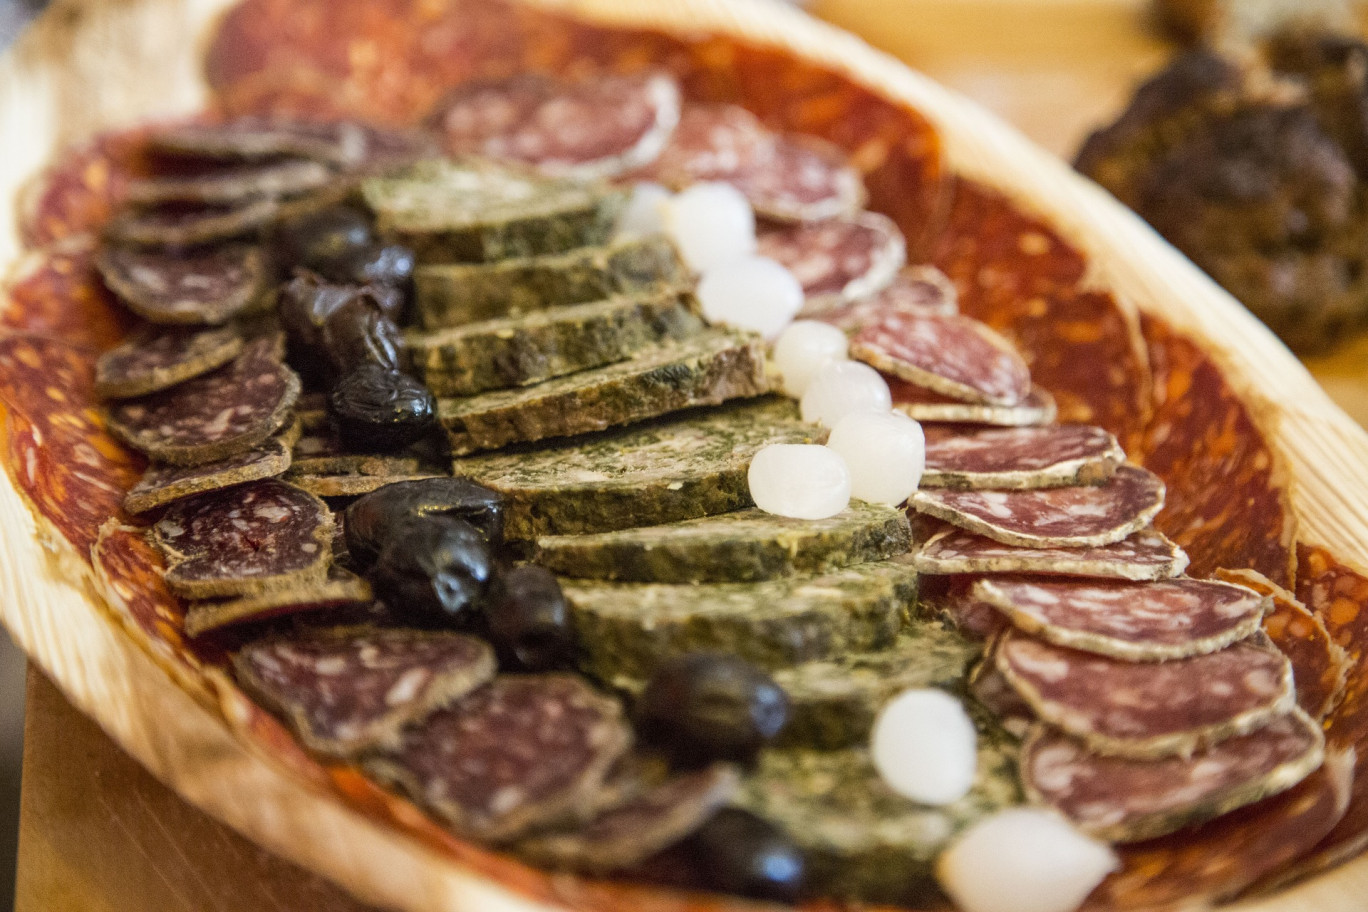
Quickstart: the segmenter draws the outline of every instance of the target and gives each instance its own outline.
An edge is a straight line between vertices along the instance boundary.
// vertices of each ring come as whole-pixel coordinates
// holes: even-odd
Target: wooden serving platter
[[[208,52],[219,102],[230,112],[330,103],[371,117],[401,119],[426,100],[407,75],[402,30],[420,22],[437,38],[479,25],[489,66],[523,63],[550,69],[588,60],[631,66],[662,59],[686,72],[688,90],[706,97],[744,101],[775,126],[822,134],[847,146],[867,173],[875,205],[901,221],[918,257],[938,261],[958,279],[967,309],[998,320],[1035,356],[1035,374],[1056,391],[1067,416],[1087,417],[1114,428],[1171,483],[1170,521],[1204,574],[1224,563],[1252,566],[1295,585],[1361,664],[1368,637],[1368,436],[1327,397],[1301,365],[1240,307],[1115,202],[984,111],[844,34],[765,0],[550,0],[509,8],[490,0],[257,0],[223,21],[238,40],[204,44],[226,0],[63,0],[0,66],[0,134],[17,138],[0,165],[0,197],[11,203],[0,222],[0,259],[17,279],[33,261],[22,247],[45,246],[52,263],[77,261],[81,227],[97,224],[112,172],[99,154],[63,172],[85,188],[59,216],[35,225],[17,218],[32,202],[32,180],[59,149],[108,129],[197,110],[210,98],[199,66]],[[21,297],[12,292],[0,319],[20,331],[0,335],[0,395],[8,420],[0,503],[0,620],[67,697],[152,773],[189,801],[270,851],[337,882],[364,902],[401,909],[502,910],[569,908],[588,910],[731,909],[737,904],[542,874],[437,832],[403,803],[387,801],[343,770],[323,768],[292,746],[279,727],[246,707],[229,682],[186,659],[174,602],[159,596],[151,565],[114,567],[102,551],[98,575],[89,561],[122,455],[99,447],[99,418],[80,408],[81,370],[91,348],[119,334],[119,325],[74,322],[40,290]],[[1356,910],[1368,885],[1368,863],[1360,860],[1247,906],[1272,910]],[[1137,891],[1174,869],[1198,872],[1220,835],[1215,829],[1172,850],[1136,850],[1127,873]],[[1347,701],[1330,721],[1331,742],[1368,754],[1368,676],[1357,666]],[[1360,852],[1368,829],[1368,773],[1360,773],[1349,815],[1326,844],[1315,872]],[[300,53],[319,34],[339,43],[317,60]],[[1137,356],[1149,364],[1119,364],[1106,356],[1112,343]],[[75,267],[46,272],[59,287]],[[131,539],[119,554],[138,556]]]

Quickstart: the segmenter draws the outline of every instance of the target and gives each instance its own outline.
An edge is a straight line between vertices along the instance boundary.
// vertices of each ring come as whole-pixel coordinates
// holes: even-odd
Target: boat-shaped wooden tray
[[[852,38],[770,0],[580,0],[511,4],[496,0],[251,0],[229,11],[227,0],[60,0],[0,65],[0,200],[0,259],[8,278],[0,321],[0,397],[6,416],[0,501],[0,617],[29,656],[127,751],[180,795],[272,851],[327,876],[370,904],[413,910],[703,910],[745,905],[545,874],[449,837],[348,770],[316,764],[181,639],[178,604],[160,587],[154,557],[130,534],[96,535],[139,467],[103,434],[88,377],[93,353],[123,332],[90,274],[88,232],[104,218],[126,167],[128,142],[98,142],[36,182],[60,150],[106,131],[217,105],[223,111],[349,114],[392,123],[411,120],[456,80],[529,68],[560,72],[596,67],[668,66],[693,97],[742,102],[775,127],[817,134],[847,148],[866,175],[873,205],[900,221],[914,260],[936,262],[959,284],[965,310],[1007,331],[1029,355],[1035,378],[1059,398],[1062,418],[1103,423],[1169,484],[1170,502],[1158,525],[1190,550],[1198,576],[1224,567],[1252,567],[1299,592],[1356,662],[1346,698],[1327,724],[1332,746],[1356,749],[1368,733],[1367,677],[1361,668],[1368,626],[1368,436],[1330,401],[1297,361],[1237,304],[1109,197],[991,116]],[[1298,843],[1297,815],[1327,796],[1325,781],[1183,836],[1126,851],[1127,869],[1094,896],[1096,908],[1204,904],[1240,886],[1270,887],[1284,880],[1295,853],[1301,884],[1246,900],[1246,908],[1331,911],[1363,908],[1368,862],[1351,860],[1368,842],[1368,766],[1364,764],[1342,823],[1314,844]]]

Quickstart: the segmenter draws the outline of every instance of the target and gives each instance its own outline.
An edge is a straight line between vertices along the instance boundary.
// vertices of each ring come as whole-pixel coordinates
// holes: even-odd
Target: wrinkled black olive
[[[323,326],[328,316],[357,295],[357,288],[324,282],[318,275],[305,273],[297,276],[281,288],[278,307],[281,322],[292,344],[302,349],[321,349],[323,342]]]
[[[718,812],[685,842],[682,848],[692,856],[697,870],[709,889],[759,899],[792,904],[802,898],[806,869],[803,853],[790,838],[771,823],[749,812],[736,808],[724,808]]]
[[[336,383],[329,397],[330,415],[341,442],[350,449],[362,452],[400,449],[420,439],[434,428],[436,420],[436,402],[431,392],[412,376],[367,362],[356,368]]]
[[[339,374],[345,374],[363,364],[373,363],[392,371],[399,370],[399,329],[381,310],[367,288],[363,288],[327,315],[322,326],[322,344],[330,362]]]
[[[362,568],[372,563],[397,528],[413,517],[440,515],[466,520],[483,532],[493,546],[502,544],[504,525],[504,499],[502,495],[465,478],[442,477],[392,483],[360,498],[346,509],[343,525],[350,559]]]
[[[425,516],[410,519],[392,532],[369,576],[379,596],[391,609],[418,622],[464,627],[472,626],[478,620],[480,604],[494,570],[494,556],[490,545],[481,531],[468,522],[448,516]]]
[[[505,572],[492,587],[486,610],[488,635],[503,665],[513,670],[542,671],[566,666],[573,657],[575,644],[572,614],[555,576],[543,566],[522,565]]]
[[[790,707],[786,692],[765,672],[741,658],[723,653],[695,652],[668,660],[657,669],[638,699],[635,710],[636,726],[643,740],[664,750],[677,766],[695,766],[717,761],[751,763],[761,748],[774,739],[787,721]]]
[[[397,288],[405,288],[412,279],[417,259],[411,249],[401,244],[377,242],[356,247],[333,259],[321,268],[325,275],[336,280],[362,284],[379,284]]]
[[[273,236],[275,257],[287,270],[294,267],[304,267],[332,278],[330,265],[360,250],[374,246],[375,242],[370,220],[361,210],[348,206],[335,206],[305,215],[277,226]]]

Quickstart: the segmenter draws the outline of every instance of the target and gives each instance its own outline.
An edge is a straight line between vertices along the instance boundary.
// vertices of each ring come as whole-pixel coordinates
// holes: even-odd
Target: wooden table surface
[[[286,910],[363,912],[362,908],[327,883],[263,851],[181,801],[120,751],[95,725],[75,711],[43,676],[30,674],[16,907],[19,912],[224,912]],[[1003,115],[1042,145],[1069,158],[1087,133],[1123,106],[1135,82],[1160,64],[1173,49],[1145,27],[1141,0],[815,0],[812,11],[852,31]],[[1327,389],[1360,423],[1368,423],[1368,385],[1362,365],[1368,360],[1368,337],[1363,337],[1333,356],[1309,365]]]

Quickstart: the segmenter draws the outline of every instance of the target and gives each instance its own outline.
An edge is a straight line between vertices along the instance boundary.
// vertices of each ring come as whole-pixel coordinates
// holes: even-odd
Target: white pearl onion
[[[753,256],[746,256],[708,267],[703,273],[696,292],[704,318],[711,323],[721,323],[755,331],[768,338],[773,338],[782,332],[802,306],[804,294],[798,282],[786,268],[771,259]]]
[[[756,249],[755,220],[749,201],[732,185],[719,182],[705,182],[692,185],[663,204],[661,210],[663,225],[688,266],[695,272],[702,272],[715,265],[753,254]]]
[[[799,519],[816,520],[831,517],[843,511],[849,504],[851,483],[849,471],[839,454],[823,445],[773,444],[763,448],[754,456],[748,471],[748,481],[751,497],[759,509],[772,514]]]
[[[634,186],[627,203],[618,217],[614,240],[635,240],[664,232],[663,208],[671,198],[671,192],[662,185],[649,182],[640,182]]]
[[[819,368],[807,386],[800,403],[802,419],[807,422],[814,422],[830,428],[846,415],[867,412],[888,412],[893,404],[887,383],[877,371],[864,363],[846,360],[827,363]]]
[[[912,689],[904,692],[884,706],[876,719],[871,738],[871,754],[874,765],[885,783],[896,792],[915,801],[929,805],[942,805],[954,802],[969,792],[974,780],[977,763],[977,736],[973,723],[959,700],[938,689]]]
[[[796,399],[801,398],[816,371],[827,362],[845,360],[848,354],[848,339],[843,331],[829,324],[812,320],[797,320],[784,329],[776,341],[773,350],[773,360],[781,376],[784,393]]]
[[[925,467],[925,435],[920,424],[906,416],[894,412],[880,413],[852,413],[840,420],[831,431],[826,445],[840,453],[850,470],[852,479],[852,497],[869,502],[895,506],[901,504],[917,489]]]
[[[959,837],[937,860],[936,875],[943,889],[963,912],[1071,912],[1079,907],[1098,884],[1120,864],[1112,848],[1081,833],[1054,812],[1038,808],[1007,808],[976,823]]]

